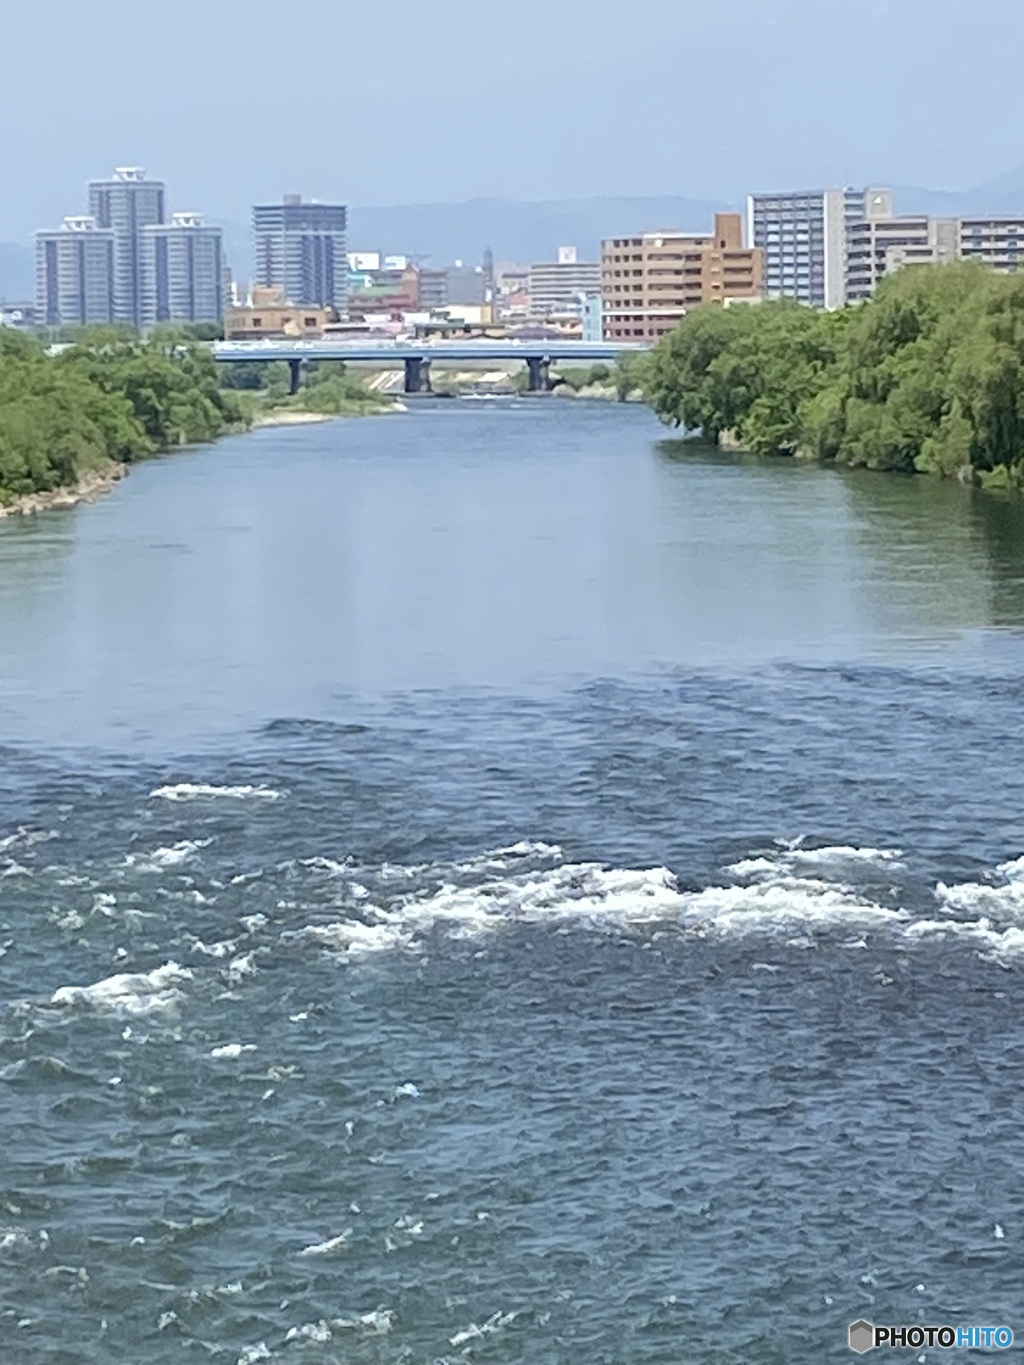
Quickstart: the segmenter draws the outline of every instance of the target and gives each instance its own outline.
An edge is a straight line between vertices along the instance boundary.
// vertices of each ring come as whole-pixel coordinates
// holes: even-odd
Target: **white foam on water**
[[[321,1344],[331,1341],[333,1335],[330,1325],[326,1320],[322,1319],[317,1322],[304,1324],[299,1327],[290,1328],[286,1334],[284,1342],[288,1343],[297,1340],[306,1340]]]
[[[298,1255],[302,1257],[328,1256],[346,1249],[348,1245],[348,1240],[352,1234],[352,1229],[348,1228],[342,1233],[315,1244],[308,1245],[299,1251]]]
[[[49,831],[35,830],[25,826],[19,826],[14,832],[0,839],[0,852],[16,847],[28,848],[42,842],[47,842],[60,837],[57,831]]]
[[[272,1359],[272,1354],[265,1342],[261,1342],[244,1348],[238,1357],[236,1365],[257,1365],[257,1362],[266,1361]]]
[[[147,973],[123,974],[115,975],[88,986],[62,986],[51,996],[51,1003],[58,1005],[85,1005],[97,1010],[133,1015],[171,1009],[181,1003],[184,997],[178,985],[193,979],[192,971],[172,961]]]
[[[724,868],[726,873],[739,879],[743,879],[766,875],[774,875],[779,872],[780,864],[778,860],[767,857],[755,857],[741,860]]]
[[[190,951],[218,959],[228,957],[236,953],[239,941],[231,939],[216,941],[210,944],[206,944],[200,939],[189,936],[190,944]]]
[[[236,1059],[247,1053],[258,1051],[257,1045],[250,1044],[231,1043],[214,1047],[210,1053],[211,1057],[219,1059]]]
[[[323,856],[316,856],[299,860],[299,865],[310,870],[327,872],[330,876],[338,876],[346,874],[351,870],[349,864]]]
[[[199,783],[178,783],[160,787],[150,792],[150,798],[176,801],[221,798],[242,800],[251,798],[255,799],[274,800],[280,799],[284,793],[264,786],[247,785],[223,786]]]
[[[1020,857],[1002,862],[981,880],[951,885],[939,882],[934,893],[944,919],[920,920],[907,927],[906,934],[915,940],[925,937],[960,938],[976,946],[981,957],[1004,966],[1024,955],[1024,858]]]
[[[255,975],[258,970],[256,965],[254,952],[250,951],[233,958],[227,967],[226,974],[229,984],[237,984],[246,978]]]
[[[637,931],[649,926],[674,925],[689,932],[735,936],[838,926],[863,931],[904,923],[909,918],[904,910],[879,904],[829,875],[830,861],[841,871],[842,862],[892,866],[899,851],[841,846],[809,852],[811,867],[803,875],[795,865],[805,850],[788,848],[777,855],[745,859],[728,869],[738,884],[712,885],[698,891],[682,890],[668,868],[611,868],[595,863],[565,863],[554,844],[521,843],[446,867],[447,879],[427,890],[391,891],[389,908],[365,902],[362,917],[307,927],[281,937],[309,939],[349,960],[372,953],[420,948],[426,935],[440,929],[451,938],[478,939],[517,923],[579,926],[601,930]],[[388,879],[398,882],[402,870],[412,876],[413,869],[394,869]],[[436,875],[441,865],[433,864],[419,872]],[[553,865],[536,865],[537,858],[556,860]]]
[[[952,913],[994,917],[1003,920],[1024,919],[1024,882],[1015,863],[1001,865],[989,882],[969,882],[950,886],[940,882],[936,889],[936,896],[941,905]],[[1004,872],[1008,868],[1016,869],[1010,874]]]
[[[790,851],[790,858],[799,863],[857,862],[885,866],[891,866],[898,863],[903,856],[903,851],[898,849],[881,849],[846,845],[828,846],[810,850],[802,845]]]
[[[423,899],[413,899],[381,916],[386,923],[419,933],[441,925],[457,936],[474,937],[512,923],[576,922],[598,928],[612,926],[625,930],[660,923],[675,923],[683,927],[733,935],[799,926],[848,924],[866,928],[905,920],[906,912],[869,901],[845,886],[819,878],[798,877],[777,872],[770,878],[739,886],[711,886],[697,892],[681,891],[669,869],[607,869],[595,864],[564,864],[540,873],[527,873],[469,888],[447,885]]]
[[[795,873],[806,867],[827,875],[830,865],[838,865],[836,870],[840,872],[845,864],[848,872],[859,866],[895,869],[901,866],[902,849],[881,849],[868,846],[836,845],[817,848],[805,848],[801,836],[794,840],[776,841],[780,852],[743,859],[725,868],[726,873],[738,879],[768,878]]]
[[[453,864],[454,871],[465,873],[471,873],[490,870],[505,871],[528,859],[544,859],[561,861],[563,855],[561,847],[543,842],[522,840],[512,845],[471,857]]]
[[[396,1319],[395,1311],[384,1308],[379,1308],[373,1311],[350,1318],[341,1317],[331,1320],[331,1325],[338,1329],[357,1329],[383,1335],[390,1331]]]
[[[314,940],[327,948],[352,958],[379,952],[400,949],[410,949],[413,945],[412,934],[395,923],[390,923],[385,919],[383,923],[371,924],[346,920],[319,926],[308,926],[299,932],[299,936]]]
[[[459,1331],[449,1339],[452,1346],[457,1347],[461,1346],[472,1340],[479,1339],[498,1331],[512,1323],[518,1315],[514,1312],[499,1313],[493,1315],[481,1325],[470,1323],[468,1327]]]
[[[741,935],[805,927],[852,926],[872,928],[895,924],[907,919],[906,911],[882,906],[859,896],[849,888],[818,879],[790,877],[750,886],[714,887],[686,896],[686,917],[706,930],[733,935]]]
[[[200,849],[209,846],[213,839],[183,840],[171,846],[158,848],[146,854],[128,854],[125,858],[125,865],[137,868],[142,871],[160,871],[164,869],[179,866],[184,863]]]

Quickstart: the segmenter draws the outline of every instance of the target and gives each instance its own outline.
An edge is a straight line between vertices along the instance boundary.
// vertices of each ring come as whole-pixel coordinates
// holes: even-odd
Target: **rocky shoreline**
[[[129,473],[128,464],[115,464],[106,470],[85,472],[75,485],[23,495],[14,499],[9,504],[0,504],[0,518],[15,515],[32,515],[49,510],[69,508],[81,503],[93,501],[109,491]]]

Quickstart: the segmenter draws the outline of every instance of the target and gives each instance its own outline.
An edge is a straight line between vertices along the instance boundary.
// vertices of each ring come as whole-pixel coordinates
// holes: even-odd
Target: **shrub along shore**
[[[310,388],[293,397],[275,387],[255,394],[224,387],[211,352],[187,334],[171,330],[157,332],[144,341],[115,329],[87,330],[70,349],[51,357],[37,340],[0,327],[0,511],[32,511],[95,496],[112,485],[135,461],[176,447],[212,441],[229,432],[247,429],[272,410],[302,411],[330,416],[384,411],[389,406],[338,367],[324,367],[313,375]]]
[[[824,314],[787,300],[727,308],[702,306],[661,342],[641,368],[645,398],[664,421],[761,454],[786,454],[881,470],[934,473],[989,487],[1024,489],[1024,275],[1004,276],[979,265],[906,266],[883,281],[872,301]]]

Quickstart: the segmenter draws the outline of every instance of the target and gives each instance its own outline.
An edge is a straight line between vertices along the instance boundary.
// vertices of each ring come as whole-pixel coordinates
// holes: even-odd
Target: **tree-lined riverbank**
[[[81,343],[53,358],[38,342],[9,331],[0,331],[0,506],[15,506],[53,494],[74,498],[76,490],[94,491],[136,460],[175,446],[213,440],[244,419],[235,397],[220,390],[213,356],[194,341],[170,332],[140,342],[115,331],[90,333]]]
[[[659,346],[644,366],[644,395],[664,421],[699,431],[713,443],[727,438],[756,453],[801,455],[847,465],[905,472],[930,472],[992,487],[1024,488],[1024,277],[1000,275],[979,265],[905,268],[884,281],[873,301],[835,313],[820,313],[787,301],[726,309],[707,307],[696,311]]]
[[[273,387],[256,393],[226,388],[210,351],[191,337],[168,329],[143,341],[115,329],[89,330],[76,345],[56,356],[48,355],[40,341],[0,328],[0,514],[66,505],[96,496],[114,484],[139,459],[180,446],[212,441],[232,430],[242,430],[278,419],[301,420],[301,413],[328,417],[385,411],[390,405],[336,367],[316,374],[310,387],[297,396]]]

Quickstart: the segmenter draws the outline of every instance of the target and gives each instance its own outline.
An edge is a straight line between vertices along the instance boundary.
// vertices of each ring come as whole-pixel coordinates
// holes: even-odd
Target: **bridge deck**
[[[456,342],[359,342],[326,340],[227,341],[212,343],[216,360],[227,362],[296,360],[342,360],[378,363],[382,366],[399,365],[407,360],[434,361],[527,361],[531,359],[590,362],[613,362],[623,353],[643,353],[651,348],[645,343],[586,342],[569,339],[547,339],[538,341],[497,340]]]

